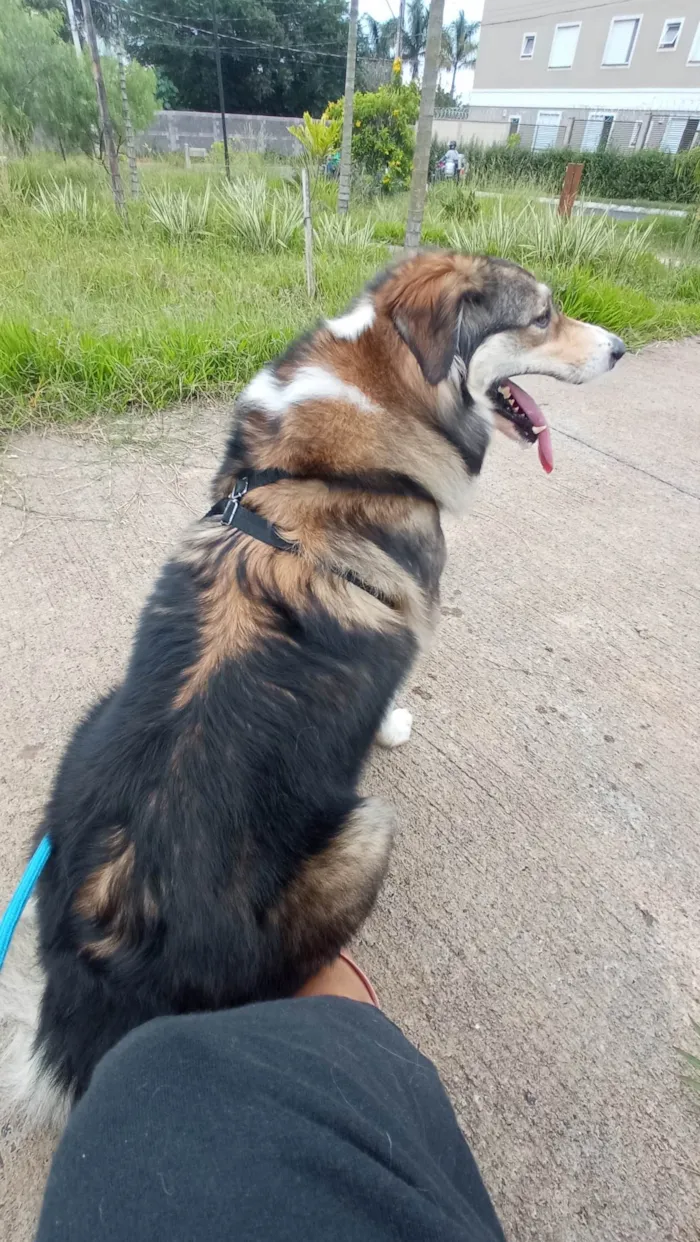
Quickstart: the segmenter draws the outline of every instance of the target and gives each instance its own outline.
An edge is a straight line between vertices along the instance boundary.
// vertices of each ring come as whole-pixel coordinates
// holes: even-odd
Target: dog
[[[545,285],[512,262],[433,251],[408,258],[378,275],[343,315],[323,322],[255,376],[235,402],[232,433],[213,485],[213,509],[185,533],[144,607],[124,681],[91,709],[67,746],[37,838],[49,834],[53,850],[38,885],[35,909],[22,920],[0,981],[0,1016],[6,1021],[0,1099],[36,1124],[58,1124],[86,1090],[97,1061],[128,1031],[156,1016],[215,1009],[292,995],[352,938],[371,909],[385,875],[394,833],[393,812],[379,801],[358,797],[357,784],[372,742],[400,745],[410,734],[410,714],[394,705],[397,692],[434,628],[445,553],[441,515],[462,512],[495,427],[537,448],[544,469],[552,467],[552,443],[543,413],[510,376],[536,372],[578,384],[610,370],[625,351],[618,336],[562,315]]]

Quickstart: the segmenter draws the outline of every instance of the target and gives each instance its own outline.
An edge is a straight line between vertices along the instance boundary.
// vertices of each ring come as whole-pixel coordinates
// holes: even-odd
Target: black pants
[[[49,1176],[37,1238],[39,1242],[219,1242],[220,1238],[244,1242],[503,1242],[503,1233],[435,1069],[379,1011],[367,1005],[334,997],[266,1003],[237,1010],[152,1021],[129,1035],[100,1063],[88,1092],[71,1117]]]

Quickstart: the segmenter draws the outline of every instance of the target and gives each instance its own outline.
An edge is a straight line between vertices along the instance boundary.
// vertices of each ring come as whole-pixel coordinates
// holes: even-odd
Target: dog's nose
[[[614,366],[626,352],[626,347],[621,338],[614,334],[610,334],[611,366]]]

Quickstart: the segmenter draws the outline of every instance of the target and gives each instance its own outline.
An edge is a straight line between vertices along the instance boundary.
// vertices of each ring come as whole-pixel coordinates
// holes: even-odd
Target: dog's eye
[[[547,328],[551,320],[551,308],[548,309],[532,321],[532,326],[543,329]]]

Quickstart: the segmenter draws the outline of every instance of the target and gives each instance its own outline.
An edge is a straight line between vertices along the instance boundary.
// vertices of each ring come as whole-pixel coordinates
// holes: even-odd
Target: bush
[[[435,209],[438,218],[445,224],[467,224],[476,218],[479,213],[479,202],[474,190],[466,183],[459,183],[441,182],[431,188],[429,199],[430,206]]]
[[[390,191],[405,187],[410,180],[414,146],[414,126],[419,113],[420,93],[415,83],[404,85],[393,83],[370,93],[356,93],[354,99],[354,115],[352,145],[352,160],[371,176],[378,177],[383,191]],[[343,117],[343,99],[329,104],[324,114],[324,120],[335,121]]]
[[[560,190],[568,162],[582,162],[585,166],[580,190],[589,198],[660,201],[691,203],[696,200],[697,194],[692,162],[658,151],[645,151],[629,155],[613,150],[591,153],[583,153],[563,148],[535,151],[521,147],[515,148],[501,145],[489,147],[471,144],[468,151],[470,178],[478,184],[492,184],[502,186],[535,185],[544,192],[556,193]]]
[[[279,191],[271,189],[265,179],[249,178],[231,182],[223,182],[216,199],[217,209],[232,240],[244,250],[261,253],[277,253],[289,249],[296,239],[302,224],[302,206],[299,197],[287,187]]]

